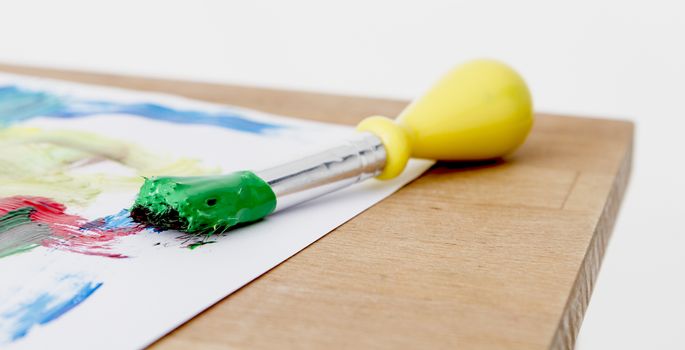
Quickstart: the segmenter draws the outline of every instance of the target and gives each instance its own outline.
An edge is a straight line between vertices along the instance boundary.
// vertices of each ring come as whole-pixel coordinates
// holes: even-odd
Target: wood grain
[[[218,349],[349,348],[572,349],[630,174],[633,133],[632,122],[539,115],[529,140],[512,158],[495,163],[439,164],[402,190],[353,219],[152,345],[157,349]],[[301,118],[352,124],[371,114],[396,115],[407,102],[278,90],[0,65],[2,71],[144,90],[167,92],[207,101],[228,103]]]

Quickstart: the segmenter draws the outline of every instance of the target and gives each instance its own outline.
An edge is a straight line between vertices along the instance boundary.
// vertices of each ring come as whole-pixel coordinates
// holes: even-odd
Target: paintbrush
[[[169,229],[201,234],[223,232],[234,226],[259,220],[272,213],[373,177],[383,180],[395,178],[403,171],[410,157],[450,161],[469,161],[493,159],[508,155],[523,143],[533,123],[532,104],[530,93],[523,79],[507,65],[493,60],[475,60],[457,67],[449,72],[423,96],[413,102],[394,120],[379,116],[366,117],[357,127],[358,135],[337,147],[331,148],[305,158],[261,171],[241,171],[218,176],[180,177],[163,176],[146,178],[129,213],[135,221],[164,230]]]

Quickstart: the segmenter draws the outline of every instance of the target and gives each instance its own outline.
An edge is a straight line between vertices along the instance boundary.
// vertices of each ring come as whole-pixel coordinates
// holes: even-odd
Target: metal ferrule
[[[383,170],[386,160],[386,152],[381,140],[372,133],[363,132],[341,145],[310,156],[302,159],[254,173],[269,184],[277,197],[277,204],[275,212],[283,209],[340,189],[378,175]]]

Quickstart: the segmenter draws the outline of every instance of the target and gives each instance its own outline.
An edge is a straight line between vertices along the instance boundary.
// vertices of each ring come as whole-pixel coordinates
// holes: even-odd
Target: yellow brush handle
[[[387,155],[385,168],[377,178],[390,179],[400,175],[411,157],[453,161],[482,160],[502,157],[512,152],[523,143],[533,123],[532,102],[530,93],[523,79],[509,66],[493,60],[475,60],[457,67],[448,73],[423,96],[414,101],[394,120],[380,116],[373,116],[365,119],[356,127],[360,131],[368,131],[377,135],[383,142]]]

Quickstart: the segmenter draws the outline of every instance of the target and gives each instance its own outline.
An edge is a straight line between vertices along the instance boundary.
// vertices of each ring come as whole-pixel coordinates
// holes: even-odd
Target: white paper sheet
[[[39,196],[65,204],[66,211],[55,215],[69,221],[76,215],[83,217],[78,235],[93,235],[100,243],[86,242],[82,248],[72,246],[82,237],[66,237],[61,241],[50,238],[17,248],[16,237],[3,241],[2,235],[17,234],[17,229],[0,231],[0,348],[32,348],[107,349],[140,348],[152,342],[278,264],[418,176],[430,166],[432,162],[412,160],[402,176],[390,182],[369,181],[273,215],[264,220],[209,239],[212,243],[190,249],[189,245],[199,240],[176,232],[157,232],[145,230],[132,234],[109,237],[115,230],[131,229],[122,210],[130,207],[140,183],[140,174],[158,162],[157,170],[170,163],[169,171],[184,173],[226,172],[245,169],[259,170],[321,149],[354,133],[353,128],[280,117],[255,111],[194,101],[174,96],[144,93],[3,74],[0,78],[0,202],[14,196]],[[59,224],[27,214],[27,218],[40,229],[60,229]],[[75,133],[106,136],[106,141]],[[59,159],[62,163],[45,165],[46,159]],[[6,253],[9,245],[24,252]]]

